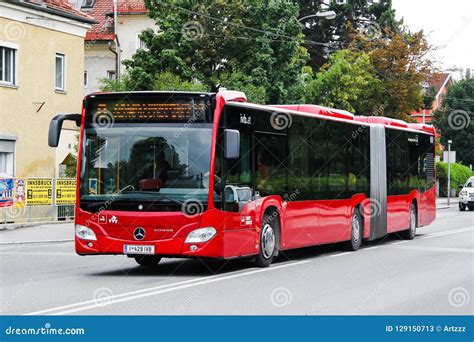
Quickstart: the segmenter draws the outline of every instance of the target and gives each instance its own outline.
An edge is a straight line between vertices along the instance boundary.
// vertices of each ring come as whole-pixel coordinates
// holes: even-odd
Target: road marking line
[[[471,226],[471,227],[460,228],[460,229],[449,231],[436,233],[425,235],[418,238],[420,239],[426,239],[436,237],[449,235],[466,232],[474,230],[474,227]]]
[[[328,256],[330,257],[336,257],[348,254],[352,254],[354,252],[340,252],[342,253],[338,253],[330,255]]]
[[[418,246],[397,246],[392,248],[402,249],[415,250],[425,251],[446,252],[452,252],[465,253],[474,254],[474,249],[460,248],[454,248],[438,247]]]
[[[396,245],[408,242],[410,240],[406,240],[404,241],[398,241],[387,244],[389,245]]]
[[[470,227],[465,227],[453,230],[435,233],[426,235],[416,238],[416,240],[429,238],[448,235],[459,233],[461,233],[469,231],[474,230],[474,227],[468,226]],[[365,251],[378,248],[385,246],[397,245],[406,243],[412,241],[410,240],[404,240],[402,241],[390,242],[384,243],[380,245],[368,247],[364,247],[359,250],[361,251]],[[329,257],[336,257],[345,255],[354,253],[352,252],[343,252],[341,253],[340,253],[329,255]]]
[[[379,246],[375,246],[363,248],[360,250],[370,250],[379,248],[384,245],[377,245]]]
[[[146,289],[128,292],[111,296],[106,299],[111,302],[106,304],[96,300],[90,300],[63,306],[38,311],[25,314],[26,315],[41,315],[46,314],[59,315],[63,315],[71,313],[109,305],[122,302],[155,295],[187,288],[200,285],[206,285],[212,283],[241,277],[245,276],[303,264],[311,262],[311,260],[302,260],[302,261],[286,263],[282,265],[276,265],[268,268],[246,271],[239,273],[235,273],[228,275],[216,275],[201,279],[193,279],[181,282],[163,285]]]

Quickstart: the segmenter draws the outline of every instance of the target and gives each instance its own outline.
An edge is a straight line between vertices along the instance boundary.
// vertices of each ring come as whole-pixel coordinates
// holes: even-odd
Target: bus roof
[[[378,116],[357,116],[347,111],[317,105],[305,104],[297,104],[295,105],[269,105],[268,107],[278,108],[295,111],[341,119],[362,122],[369,124],[382,124],[391,127],[396,127],[404,129],[409,129],[428,133],[435,134],[435,128],[431,125],[415,123],[408,123],[402,120]]]

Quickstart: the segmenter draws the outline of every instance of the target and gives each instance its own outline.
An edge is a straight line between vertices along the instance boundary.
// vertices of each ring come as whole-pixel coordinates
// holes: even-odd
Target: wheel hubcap
[[[360,224],[359,219],[357,215],[355,215],[353,216],[352,229],[352,237],[354,242],[358,242],[360,238]]]
[[[265,224],[263,228],[262,237],[262,250],[263,256],[267,259],[273,256],[274,251],[275,247],[275,234],[273,229],[269,224]]]

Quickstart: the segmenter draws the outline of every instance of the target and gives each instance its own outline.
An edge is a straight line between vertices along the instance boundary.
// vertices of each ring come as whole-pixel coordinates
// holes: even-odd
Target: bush
[[[474,172],[468,167],[458,163],[451,163],[451,189],[456,189],[457,193],[459,191],[459,187],[465,184],[465,183],[469,177],[474,176]],[[440,196],[447,196],[447,184],[448,164],[444,162],[440,162],[436,164],[437,176],[438,181],[440,186]]]

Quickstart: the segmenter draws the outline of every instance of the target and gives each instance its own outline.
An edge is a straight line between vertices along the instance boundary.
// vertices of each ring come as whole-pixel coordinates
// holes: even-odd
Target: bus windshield
[[[181,204],[189,200],[199,201],[203,206],[207,204],[209,181],[209,174],[212,128],[210,124],[160,124],[154,123],[148,124],[127,123],[129,124],[116,124],[106,128],[89,127],[85,129],[81,170],[80,204],[82,209],[93,212],[106,208],[112,210],[143,211],[176,211],[181,209]]]

